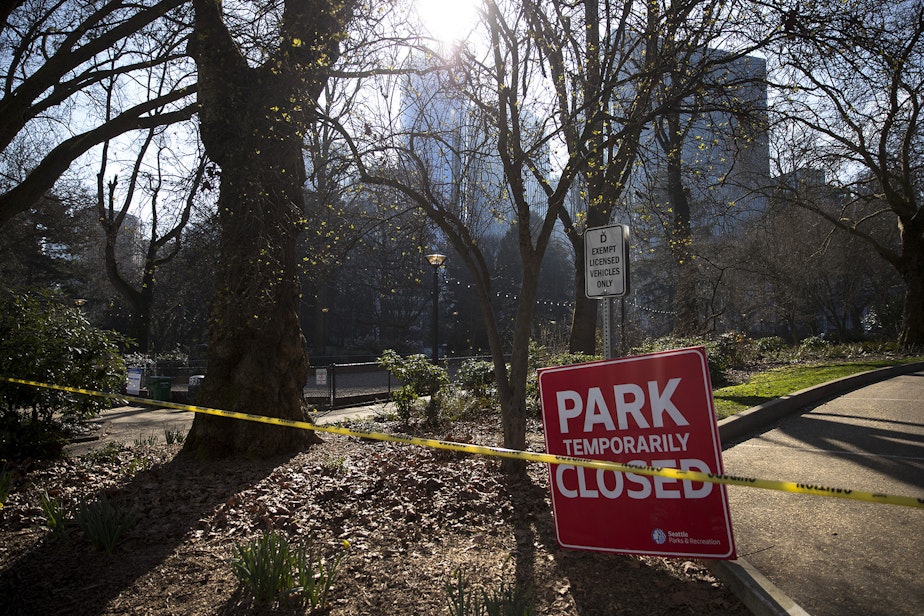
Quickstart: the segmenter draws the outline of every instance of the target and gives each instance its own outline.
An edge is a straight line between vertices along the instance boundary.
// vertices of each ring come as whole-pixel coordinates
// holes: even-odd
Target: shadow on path
[[[924,439],[913,437],[906,428],[922,426],[916,423],[901,421],[883,421],[855,416],[813,412],[781,422],[777,429],[787,438],[775,444],[792,448],[793,442],[803,444],[806,448],[836,459],[840,458],[874,472],[924,489]],[[774,444],[775,438],[765,434],[760,440]],[[895,429],[884,427],[890,424],[895,425]]]

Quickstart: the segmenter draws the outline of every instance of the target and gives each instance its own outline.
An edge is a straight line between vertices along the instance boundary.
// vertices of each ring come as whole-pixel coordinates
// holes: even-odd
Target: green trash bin
[[[150,398],[154,400],[167,401],[171,401],[171,395],[172,377],[166,376],[149,376],[147,380],[147,384]]]

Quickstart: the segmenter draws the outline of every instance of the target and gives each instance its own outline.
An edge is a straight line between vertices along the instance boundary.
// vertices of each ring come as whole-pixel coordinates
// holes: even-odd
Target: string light
[[[648,313],[667,316],[676,316],[678,311],[661,310],[638,304],[630,299],[623,298],[624,302],[631,307]],[[537,299],[537,304],[544,306],[563,308],[574,308],[574,301],[561,301],[542,299]],[[519,299],[517,295],[497,292],[493,295],[498,299],[511,299],[515,301]],[[464,290],[469,291],[475,289],[474,285],[457,281],[450,282],[458,287],[464,287]]]
[[[538,305],[549,306],[563,308],[571,308],[574,306],[574,302],[550,300],[551,299],[536,299]],[[515,294],[497,292],[493,294],[495,298],[500,299],[511,300],[518,301],[519,297]],[[464,291],[470,291],[476,288],[474,285],[457,281],[453,281],[449,283],[459,287],[464,287]]]

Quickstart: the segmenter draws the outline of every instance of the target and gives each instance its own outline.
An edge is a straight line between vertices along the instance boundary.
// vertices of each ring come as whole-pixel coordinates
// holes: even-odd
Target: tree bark
[[[699,334],[698,300],[696,287],[697,275],[693,252],[693,239],[691,226],[689,201],[683,184],[681,163],[676,158],[675,152],[670,152],[668,156],[668,196],[671,210],[673,214],[673,226],[669,233],[670,248],[676,270],[674,290],[675,298],[674,303],[677,314],[674,326],[674,333],[681,336]],[[682,144],[676,144],[676,148],[682,148]]]
[[[212,407],[288,419],[304,420],[303,393],[308,371],[306,344],[299,321],[300,290],[297,273],[296,239],[304,207],[303,185],[306,178],[301,148],[309,107],[319,94],[331,62],[336,59],[343,18],[324,0],[286,3],[277,52],[261,66],[249,66],[225,27],[217,0],[195,0],[195,37],[190,50],[198,65],[201,133],[207,153],[222,168],[219,201],[220,246],[221,252],[211,315],[207,376],[200,391],[202,403]],[[294,451],[319,440],[313,432],[198,414],[184,448],[209,457],[236,455],[263,457]]]
[[[902,236],[903,252],[904,257],[898,267],[906,286],[903,309],[902,328],[899,338],[899,345],[902,349],[910,350],[924,346],[924,238],[921,234],[918,227],[908,232],[903,232]]]
[[[591,355],[596,354],[596,333],[598,306],[598,300],[586,298],[586,281],[585,254],[582,240],[571,242],[575,255],[574,263],[575,267],[574,308],[569,340],[569,352]]]

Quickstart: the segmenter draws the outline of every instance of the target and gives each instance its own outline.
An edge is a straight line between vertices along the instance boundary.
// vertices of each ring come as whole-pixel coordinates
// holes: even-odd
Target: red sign
[[[636,465],[724,474],[705,350],[698,347],[634,357],[543,369],[538,375],[547,453]],[[736,558],[726,491],[723,485],[558,464],[548,466],[557,538],[562,547],[625,553],[722,559]]]

